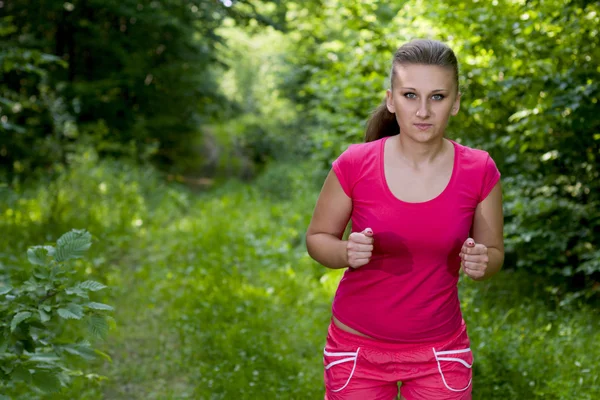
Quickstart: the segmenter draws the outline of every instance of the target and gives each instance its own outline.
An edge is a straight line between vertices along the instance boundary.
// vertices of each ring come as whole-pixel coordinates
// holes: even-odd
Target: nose
[[[425,99],[421,101],[417,110],[416,116],[420,118],[424,119],[430,116],[429,104],[427,100]]]

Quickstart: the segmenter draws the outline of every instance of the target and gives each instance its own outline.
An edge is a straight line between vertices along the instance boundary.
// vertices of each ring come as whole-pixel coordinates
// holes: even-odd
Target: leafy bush
[[[497,399],[572,399],[591,400],[600,397],[600,366],[596,361],[598,354],[596,343],[600,340],[600,314],[597,307],[575,296],[562,294],[549,287],[545,277],[518,270],[502,272],[487,282],[476,282],[463,278],[460,283],[461,301],[464,317],[467,323],[475,360],[474,365],[473,398],[482,400]]]
[[[72,136],[77,131],[73,119],[65,109],[65,105],[57,87],[50,87],[49,76],[52,70],[59,70],[66,67],[67,63],[59,57],[29,46],[10,38],[19,32],[12,16],[3,16],[0,20],[0,53],[2,80],[0,84],[0,178],[6,173],[10,181],[13,173],[22,173],[36,167],[49,164],[53,161],[62,159],[64,153],[61,143],[62,139]]]
[[[82,371],[77,358],[86,362],[94,359],[99,355],[109,360],[109,356],[94,347],[90,340],[94,338],[105,338],[109,329],[107,312],[114,309],[109,305],[93,301],[90,294],[106,288],[104,284],[91,280],[81,280],[83,275],[74,260],[81,258],[92,245],[92,237],[87,231],[73,230],[59,237],[55,246],[35,246],[28,249],[27,256],[31,267],[27,269],[28,280],[21,280],[12,276],[0,275],[0,388],[5,395],[30,399],[47,392],[56,392],[69,385],[74,378],[83,377],[94,381],[102,378],[96,374]]]

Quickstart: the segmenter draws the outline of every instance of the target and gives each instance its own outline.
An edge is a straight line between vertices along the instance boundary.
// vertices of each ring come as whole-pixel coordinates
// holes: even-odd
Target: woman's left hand
[[[475,280],[479,280],[484,277],[488,267],[489,258],[488,255],[488,248],[482,244],[476,244],[472,238],[468,238],[464,243],[459,254],[463,271],[466,275]]]

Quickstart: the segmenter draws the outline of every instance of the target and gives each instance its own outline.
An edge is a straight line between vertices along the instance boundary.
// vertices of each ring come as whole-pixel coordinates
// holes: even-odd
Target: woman
[[[470,399],[473,357],[459,302],[457,285],[460,269],[473,280],[485,280],[500,270],[504,257],[502,199],[499,171],[487,152],[466,147],[444,137],[449,117],[457,114],[460,106],[457,60],[452,50],[444,44],[430,40],[414,40],[400,47],[395,54],[391,71],[391,84],[384,103],[373,114],[368,124],[365,143],[352,145],[335,160],[318,199],[307,234],[307,249],[312,258],[328,268],[347,268],[337,290],[332,307],[333,314],[324,351],[326,400],[397,399],[399,381],[402,400]],[[342,240],[344,230],[351,218],[352,232],[347,240]]]

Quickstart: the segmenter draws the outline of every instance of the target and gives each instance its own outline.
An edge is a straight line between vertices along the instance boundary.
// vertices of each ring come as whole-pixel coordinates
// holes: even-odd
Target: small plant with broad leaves
[[[17,282],[16,277],[0,276],[0,400],[29,393],[25,398],[35,398],[46,393],[57,392],[70,385],[74,378],[83,377],[94,380],[102,379],[98,375],[81,371],[78,367],[100,356],[110,360],[109,356],[93,347],[90,340],[106,337],[111,306],[90,300],[91,294],[106,288],[104,284],[91,280],[84,280],[73,259],[82,258],[93,242],[90,233],[83,230],[72,230],[59,238],[55,246],[35,246],[28,249],[27,258],[32,265],[28,280]]]

